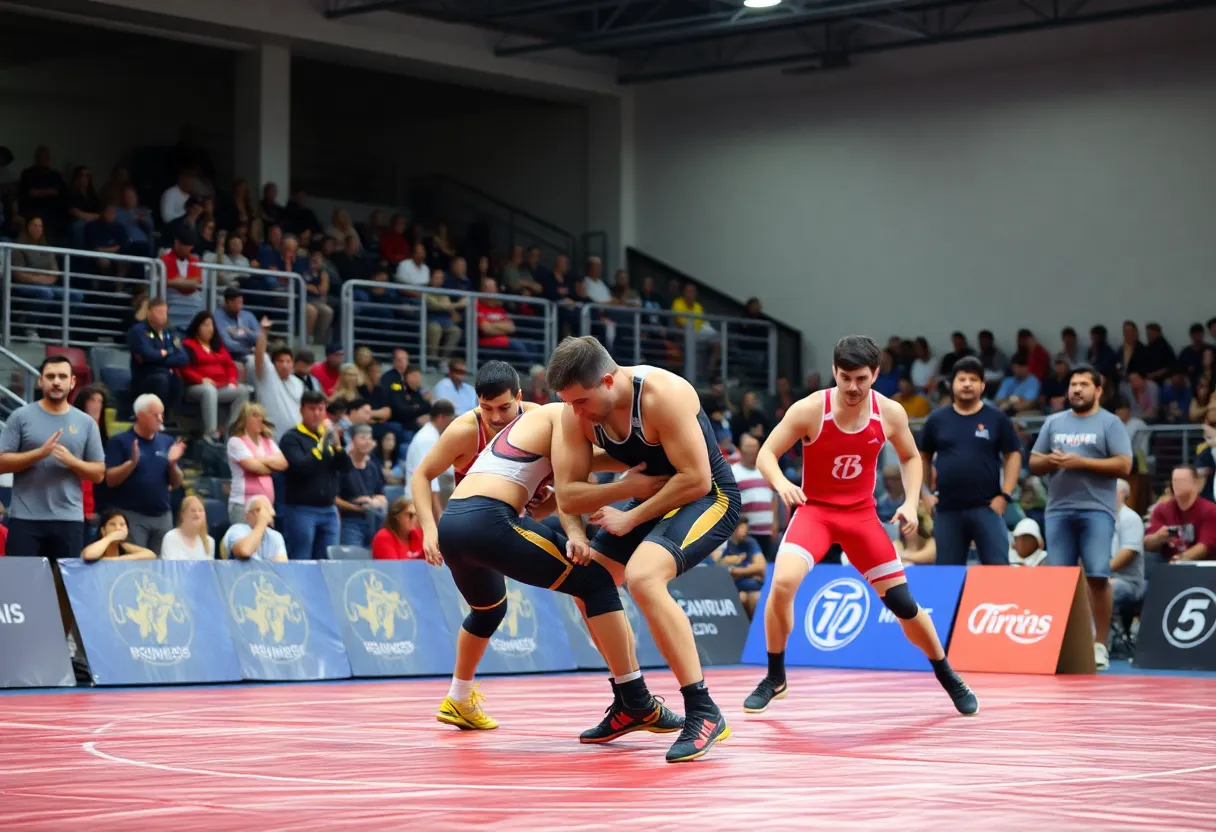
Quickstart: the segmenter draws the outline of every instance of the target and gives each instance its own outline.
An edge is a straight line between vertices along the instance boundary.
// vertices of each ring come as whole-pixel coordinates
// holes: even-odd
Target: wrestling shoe
[[[608,743],[626,734],[641,730],[656,733],[668,733],[680,730],[684,724],[684,719],[670,711],[657,697],[651,700],[653,707],[645,710],[627,710],[618,699],[606,709],[606,716],[598,725],[580,734],[580,743]]]
[[[666,761],[670,763],[687,762],[705,755],[717,742],[726,740],[732,733],[722,713],[716,707],[712,713],[686,715],[684,726],[679,737],[666,754]]]
[[[464,702],[459,702],[450,696],[445,698],[436,716],[437,720],[443,723],[455,726],[463,730],[488,730],[497,728],[498,724],[494,719],[487,715],[481,707],[484,697],[474,688],[468,700]]]
[[[782,681],[779,685],[766,676],[758,685],[754,691],[744,700],[743,709],[745,713],[757,714],[765,712],[773,700],[786,698],[788,691],[788,681]]]
[[[978,699],[970,687],[951,669],[947,674],[938,674],[938,680],[951,698],[956,708],[960,714],[970,716],[976,715],[979,710]]]

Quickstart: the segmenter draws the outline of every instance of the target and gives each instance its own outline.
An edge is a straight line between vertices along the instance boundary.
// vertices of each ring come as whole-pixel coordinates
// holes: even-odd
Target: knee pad
[[[501,624],[506,615],[508,602],[505,597],[500,603],[489,609],[471,609],[463,623],[463,628],[472,635],[481,638],[490,638]]]
[[[567,580],[576,582],[569,588],[570,593],[582,601],[586,617],[590,618],[609,613],[623,610],[623,605],[613,577],[602,565],[593,561],[585,567],[576,569]]]
[[[882,598],[883,602],[898,619],[909,620],[915,618],[919,611],[919,606],[913,598],[906,583],[888,588]]]

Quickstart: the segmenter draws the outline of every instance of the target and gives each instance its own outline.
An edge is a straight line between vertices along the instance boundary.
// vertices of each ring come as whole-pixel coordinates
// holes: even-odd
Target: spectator
[[[166,300],[168,304],[168,321],[176,329],[185,329],[193,316],[206,307],[206,298],[202,288],[203,277],[199,258],[192,253],[197,237],[193,231],[182,229],[174,237],[173,249],[160,258],[167,275]]]
[[[932,384],[936,368],[931,349],[926,338],[919,336],[914,341],[914,357],[909,372],[909,377],[917,393],[923,394],[932,392]],[[814,392],[813,386],[808,385],[808,392]]]
[[[323,396],[312,392],[302,394],[300,408],[301,422],[281,437],[280,444],[288,465],[285,500],[287,509],[286,528],[290,555],[295,559],[328,559],[328,547],[338,544],[340,524],[336,503],[341,477],[351,469],[351,461],[343,446],[344,434],[340,427],[324,425],[326,402]]]
[[[277,202],[278,193],[276,183],[270,182],[263,185],[263,197],[259,205],[261,218],[268,228],[270,224],[281,225],[285,219],[284,207]]]
[[[292,373],[294,360],[292,350],[282,343],[267,353],[267,337],[272,324],[269,318],[264,317],[260,324],[260,332],[254,348],[253,365],[250,371],[258,401],[264,406],[267,418],[277,437],[281,436],[292,428],[298,418],[301,397],[304,392],[304,384]]]
[[[1015,566],[1038,566],[1047,558],[1047,553],[1043,548],[1043,540],[1038,523],[1030,518],[1023,518],[1013,530],[1012,541],[1007,554],[1008,564]]]
[[[683,330],[690,321],[696,341],[710,343],[710,348],[707,369],[710,374],[717,372],[720,350],[719,335],[711,323],[700,318],[689,318],[682,315],[704,315],[704,307],[697,298],[697,286],[689,281],[683,288],[681,296],[673,300],[671,308],[676,315],[673,319],[674,325]]]
[[[347,402],[348,410],[352,401],[359,398],[360,374],[358,368],[352,363],[343,364],[339,372],[337,384],[333,386],[328,398],[332,401],[343,400]]]
[[[18,189],[20,214],[27,219],[36,216],[44,219],[51,233],[60,233],[67,227],[68,188],[59,172],[51,167],[51,153],[48,147],[40,146],[35,150],[34,164],[22,172]]]
[[[524,278],[524,268],[523,264],[524,256],[522,246],[513,245],[507,261],[503,264],[502,273],[503,286],[508,293],[518,293]]]
[[[894,397],[898,392],[900,375],[895,367],[893,354],[888,349],[884,349],[881,354],[879,370],[872,386],[874,390],[889,398]]]
[[[317,379],[321,386],[321,392],[327,397],[332,396],[339,382],[344,359],[344,350],[341,344],[333,343],[326,346],[326,358],[324,363],[319,362],[312,367],[311,374]]]
[[[1174,368],[1168,381],[1162,386],[1159,396],[1159,411],[1162,421],[1172,424],[1186,424],[1189,420],[1190,405],[1193,399],[1193,392],[1191,388],[1187,366],[1180,364]]]
[[[454,353],[462,335],[463,310],[468,306],[468,298],[439,294],[427,294],[424,299],[427,307],[427,338],[429,365],[438,368],[440,364],[449,360]],[[442,271],[437,270],[431,273],[431,288],[444,289],[445,279]]]
[[[1112,611],[1109,541],[1114,537],[1117,479],[1128,475],[1132,468],[1132,448],[1128,434],[1116,416],[1100,408],[1101,378],[1094,368],[1082,364],[1071,371],[1069,394],[1070,410],[1049,416],[1042,426],[1031,453],[1030,470],[1035,475],[1049,474],[1046,532],[1049,565],[1072,566],[1083,563],[1095,626],[1095,661],[1100,670],[1110,666],[1106,643]]]
[[[1061,411],[1067,407],[1069,376],[1073,364],[1064,353],[1056,356],[1053,367],[1053,373],[1046,378],[1041,387],[1039,404],[1041,409],[1049,414]]]
[[[371,549],[373,559],[421,559],[423,555],[423,536],[417,521],[417,513],[412,501],[406,497],[399,497],[389,506],[384,526],[376,534],[372,541]]]
[[[265,241],[259,246],[256,258],[257,264],[260,268],[275,271],[288,271],[281,250],[284,244],[284,239],[282,229],[278,224],[271,224],[266,227],[265,234]],[[277,280],[263,275],[255,278],[247,288],[257,287],[258,291],[270,291],[278,288]]]
[[[1126,373],[1126,380],[1120,385],[1119,394],[1129,405],[1132,417],[1142,419],[1146,422],[1155,422],[1159,416],[1160,389],[1157,383],[1149,378],[1139,369],[1132,369]]]
[[[304,390],[316,392],[324,395],[320,381],[311,372],[316,361],[314,353],[310,349],[303,348],[295,351],[294,356],[293,370],[295,377],[301,381]]]
[[[425,247],[422,243],[418,243],[413,246],[412,259],[401,260],[396,269],[395,278],[398,283],[413,286],[426,286],[431,284],[431,270],[426,261],[427,252]]]
[[[181,486],[183,475],[177,464],[185,450],[185,442],[162,433],[164,413],[164,406],[160,399],[150,394],[143,394],[134,402],[135,422],[130,429],[111,437],[106,447],[106,478],[108,502],[126,513],[132,542],[156,552],[160,550],[163,537],[173,526],[169,492]]]
[[[477,407],[477,399],[474,387],[467,382],[468,375],[464,358],[454,358],[449,362],[447,375],[436,384],[432,394],[432,400],[445,399],[453,404],[457,417]]]
[[[1008,537],[1004,517],[1017,487],[1022,460],[1021,444],[1011,420],[994,406],[983,401],[983,365],[977,357],[966,357],[955,364],[951,388],[952,406],[937,409],[927,418],[919,439],[924,472],[935,471],[936,492],[930,492],[927,476],[921,500],[935,516],[936,563],[949,565],[965,565],[972,541],[978,550],[981,562],[987,566],[1008,563]]]
[[[128,240],[123,226],[117,222],[117,204],[110,202],[103,204],[97,218],[86,223],[83,230],[83,244],[86,249],[103,254],[121,254],[128,248]],[[97,274],[123,276],[127,273],[127,263],[100,257],[93,262]]]
[[[1143,596],[1145,587],[1145,568],[1144,559],[1145,525],[1140,515],[1126,503],[1130,493],[1130,485],[1124,478],[1117,481],[1117,498],[1118,512],[1116,520],[1116,533],[1112,541],[1111,574],[1114,613],[1119,613],[1138,603]]]
[[[1159,553],[1163,562],[1170,563],[1190,562],[1216,558],[1216,505],[1199,496],[1200,481],[1197,470],[1188,465],[1178,465],[1171,472],[1171,495],[1153,506],[1144,543],[1145,550]]]
[[[186,215],[186,202],[192,197],[197,185],[197,180],[192,170],[183,170],[178,173],[177,181],[163,192],[160,203],[160,215],[161,223],[166,226]]]
[[[602,279],[602,260],[598,257],[592,256],[587,259],[583,281],[584,290],[587,296],[593,303],[602,304],[608,304],[613,302],[613,292]]]
[[[760,407],[758,394],[753,391],[746,391],[742,397],[738,411],[731,418],[732,441],[738,447],[741,442],[741,437],[746,433],[760,438],[767,434],[770,427],[770,421]]]
[[[1115,352],[1108,342],[1108,333],[1105,327],[1101,325],[1096,325],[1090,329],[1090,347],[1088,351],[1088,364],[1096,369],[1100,375],[1111,379],[1115,379],[1118,360]]]
[[[235,285],[225,290],[222,304],[215,312],[214,321],[224,347],[234,361],[242,363],[250,356],[257,341],[260,329],[257,319],[252,313],[244,308],[244,298],[241,289]]]
[[[482,297],[475,301],[475,313],[477,317],[480,349],[491,351],[507,351],[518,361],[529,363],[537,357],[531,346],[515,335],[516,326],[500,300]],[[484,294],[498,294],[497,282],[492,278],[485,278],[480,289]]]
[[[395,434],[389,432],[383,434],[377,442],[376,462],[381,471],[381,476],[387,485],[401,485],[404,481],[404,476],[400,464],[399,444]]]
[[[432,404],[430,419],[416,434],[407,451],[405,461],[405,484],[411,486],[415,471],[420,467],[428,452],[439,440],[442,434],[458,415],[451,401],[440,398]],[[431,481],[431,487],[433,506],[433,517],[439,518],[442,508],[440,496],[444,483],[440,481],[453,473],[450,467],[447,472]]]
[[[406,260],[415,249],[406,237],[407,224],[405,216],[397,213],[392,219],[390,227],[382,231],[379,238],[379,250],[380,256],[393,266]],[[415,285],[427,285],[425,281]],[[423,250],[425,260],[425,246]]]
[[[1144,364],[1143,371],[1148,379],[1160,385],[1170,373],[1172,369],[1177,363],[1175,351],[1163,335],[1160,324],[1151,322],[1146,325],[1146,336],[1147,342],[1144,349]]]
[[[1178,355],[1178,365],[1183,367],[1192,385],[1197,383],[1204,366],[1204,356],[1213,350],[1206,342],[1204,325],[1195,322],[1189,329],[1190,343]]]
[[[83,548],[80,555],[83,560],[93,562],[103,559],[114,560],[155,560],[157,556],[154,550],[128,541],[129,533],[127,521],[122,511],[116,508],[110,508],[102,513],[100,523],[100,536],[98,540]]]
[[[325,268],[325,257],[322,251],[313,251],[309,256],[307,272],[304,276],[307,295],[306,316],[306,339],[315,337],[317,341],[324,342],[330,331],[334,316],[334,309],[327,304],[330,288],[329,275]]]
[[[442,220],[437,223],[435,231],[430,240],[430,248],[429,259],[433,268],[448,269],[453,260],[457,255],[456,249],[450,238],[450,234],[448,224]]]
[[[345,246],[349,245],[351,237],[354,237],[354,250],[350,254],[359,255],[363,250],[356,230],[346,209],[339,208],[334,210],[331,216],[331,226],[326,230],[326,235],[341,242]]]
[[[105,415],[106,389],[100,383],[83,387],[77,391],[73,406],[85,413],[97,424],[103,449],[108,443],[109,438]],[[94,482],[86,478],[81,478],[82,499],[84,508],[85,532],[85,543],[91,542],[93,533],[98,527],[99,521],[95,496]]]
[[[229,424],[233,421],[243,405],[249,398],[251,390],[238,382],[238,375],[235,362],[224,347],[217,331],[215,321],[210,312],[202,311],[197,314],[189,325],[183,346],[190,358],[189,363],[180,371],[186,386],[186,400],[199,402],[204,428],[204,440],[220,444],[222,439],[218,413],[220,403],[229,407]]]
[[[1029,329],[1020,329],[1017,335],[1018,350],[1014,357],[1012,363],[1016,364],[1019,357],[1027,367],[1031,375],[1041,382],[1045,379],[1050,367],[1051,361],[1050,356],[1047,351],[1037,340]]]
[[[1131,409],[1126,399],[1118,396],[1113,403],[1113,411],[1119,420],[1123,424],[1131,442],[1134,457],[1142,458],[1148,455],[1149,440],[1152,438],[1147,425],[1142,419],[1131,416]]]
[[[288,560],[288,550],[283,535],[271,527],[275,517],[275,510],[272,502],[264,496],[253,496],[247,504],[243,522],[232,525],[224,535],[221,546],[221,557],[243,560],[256,560],[266,562],[284,562]]]
[[[172,240],[181,235],[194,235],[196,252],[204,252],[208,249],[206,243],[199,240],[203,232],[204,207],[201,200],[193,196],[186,200],[184,215],[165,225],[162,237]]]
[[[1139,329],[1135,322],[1129,320],[1124,322],[1122,329],[1123,333],[1123,344],[1120,352],[1116,354],[1116,361],[1115,370],[1117,378],[1126,381],[1130,372],[1138,372],[1142,374],[1147,372],[1148,362],[1144,344],[1139,338]]]
[[[301,255],[301,242],[295,235],[287,234],[282,237],[280,252],[282,266],[281,271],[288,273],[293,273],[304,277],[308,271],[308,261],[306,256]]]
[[[388,504],[384,494],[384,481],[378,466],[373,463],[371,454],[375,446],[371,426],[364,424],[352,426],[350,441],[350,470],[343,475],[337,501],[341,524],[340,536],[342,545],[368,548],[372,545],[373,538],[384,522]]]
[[[231,486],[229,496],[229,517],[232,524],[243,521],[248,503],[255,496],[264,496],[273,504],[277,498],[273,474],[287,470],[287,461],[274,439],[274,431],[266,416],[266,409],[260,404],[246,402],[240,407],[232,426],[232,434],[226,447],[231,474]]]
[[[169,317],[167,300],[161,298],[154,298],[148,302],[146,320],[135,324],[128,332],[127,343],[131,355],[132,391],[135,395],[151,394],[171,408],[180,401],[181,383],[175,371],[189,363],[189,356],[172,331],[167,328]]]
[[[927,399],[921,394],[920,390],[910,378],[901,376],[899,380],[899,392],[892,399],[903,406],[910,419],[919,419],[927,417],[931,411],[931,407]]]
[[[13,410],[0,433],[0,474],[14,474],[9,515],[7,552],[11,555],[43,557],[53,560],[76,556],[84,547],[84,513],[81,480],[99,483],[105,478],[104,453],[97,424],[91,417],[69,405],[68,396],[75,383],[71,362],[64,355],[46,357],[40,368],[39,386],[42,398]]]
[[[354,280],[367,280],[371,277],[370,262],[362,254],[362,247],[359,236],[354,233],[344,236],[344,248],[333,255],[332,262],[338,273],[341,284]]]
[[[953,374],[953,369],[956,363],[963,358],[975,355],[975,351],[970,347],[964,334],[960,331],[956,331],[951,334],[953,350],[943,355],[938,364],[934,388],[941,387],[947,390]]]
[[[978,335],[978,356],[984,369],[984,378],[986,386],[994,393],[997,387],[1009,370],[1009,362],[1007,357],[997,346],[992,332],[988,330],[981,330]]]
[[[762,438],[750,433],[744,433],[739,444],[740,459],[732,465],[732,471],[741,493],[743,516],[746,520],[750,535],[759,545],[766,560],[772,561],[776,554],[776,543],[781,537],[779,500],[774,491],[756,467],[756,461],[762,442]]]
[[[322,235],[322,227],[314,211],[308,206],[307,195],[303,189],[298,189],[287,203],[284,210],[284,223],[294,232],[298,234],[308,231],[315,235]]]
[[[411,365],[404,368],[404,375],[396,369],[399,357],[408,361],[409,355],[403,350],[396,350],[394,357],[394,368],[384,375],[380,386],[385,396],[384,400],[391,411],[389,422],[402,426],[403,434],[399,439],[402,446],[407,443],[429,418],[431,406],[421,388],[422,380],[422,372],[420,367]]]
[[[1216,439],[1216,424],[1210,421],[1204,427],[1205,440],[1199,447],[1195,466],[1203,482],[1200,493],[1201,497],[1210,501],[1216,501],[1214,494],[1214,473],[1216,473],[1216,448],[1213,444],[1213,439]]]
[[[1005,413],[1025,416],[1037,414],[1041,387],[1040,379],[1033,374],[1024,355],[1019,352],[1012,360],[1012,375],[1002,381],[996,392],[996,407]]]
[[[24,317],[23,310],[30,310],[28,318],[31,322],[47,320],[48,316],[58,316],[62,311],[64,295],[58,260],[52,253],[26,249],[14,249],[11,255],[12,284],[11,289],[17,309],[13,310],[15,320]],[[50,246],[43,219],[38,215],[28,219],[17,241],[22,246]],[[71,290],[69,300],[70,305],[84,304],[84,293],[78,290]],[[41,334],[37,326],[30,326],[25,333],[30,340],[38,340]],[[47,335],[61,327],[48,326],[43,328]]]
[[[739,595],[740,603],[744,608],[748,618],[752,618],[762,589],[767,566],[765,556],[759,543],[748,532],[748,521],[745,515],[740,517],[731,538],[721,548],[713,553],[712,557],[715,562],[728,568]]]
[[[1062,350],[1060,354],[1067,362],[1070,368],[1085,362],[1086,358],[1085,351],[1079,346],[1077,333],[1074,328],[1070,326],[1065,326],[1061,332]]]
[[[206,512],[202,500],[193,494],[183,498],[179,511],[179,519],[177,527],[165,534],[161,545],[160,554],[161,560],[213,560],[215,556],[215,541],[208,533]]]
[[[527,400],[539,405],[547,404],[557,400],[547,386],[545,366],[537,364],[530,367]]]

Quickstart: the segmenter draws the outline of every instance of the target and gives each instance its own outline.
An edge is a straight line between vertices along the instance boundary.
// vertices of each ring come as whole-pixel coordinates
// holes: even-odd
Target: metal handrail
[[[39,369],[35,367],[20,356],[10,350],[6,347],[0,345],[0,357],[8,359],[25,371],[26,377],[26,386],[27,396],[30,396],[32,391],[37,388],[37,382],[40,377],[40,373]],[[33,401],[32,397],[24,401]]]
[[[344,283],[341,292],[341,305],[343,344],[346,355],[351,356],[355,347],[355,307],[365,301],[355,301],[354,292],[358,289],[388,289],[403,297],[398,308],[417,313],[420,326],[420,341],[416,363],[424,367],[429,366],[428,345],[426,336],[428,311],[424,299],[428,295],[490,300],[500,300],[506,303],[525,303],[545,310],[542,318],[544,347],[546,355],[552,352],[556,329],[556,306],[548,300],[504,294],[438,288],[397,283],[363,280],[352,280]],[[474,369],[478,364],[478,341],[477,318],[470,310],[463,317],[465,359],[468,366]],[[407,302],[412,296],[424,301],[415,305]]]
[[[203,291],[207,293],[209,309],[214,310],[219,306],[218,282],[214,275],[221,273],[234,274],[239,278],[257,276],[267,277],[288,284],[287,291],[249,289],[241,287],[241,291],[248,299],[281,297],[286,300],[288,338],[292,346],[305,347],[308,341],[306,309],[308,300],[306,279],[296,272],[237,266],[219,263],[200,262],[204,280]],[[249,303],[250,311],[264,313],[273,310],[260,304]]]

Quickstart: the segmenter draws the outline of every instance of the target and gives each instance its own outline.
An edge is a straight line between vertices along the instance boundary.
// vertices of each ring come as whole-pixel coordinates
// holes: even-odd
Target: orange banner
[[[952,634],[948,656],[951,664],[957,669],[966,671],[1039,674],[1095,672],[1088,597],[1080,567],[1052,567],[976,566],[969,568]]]

